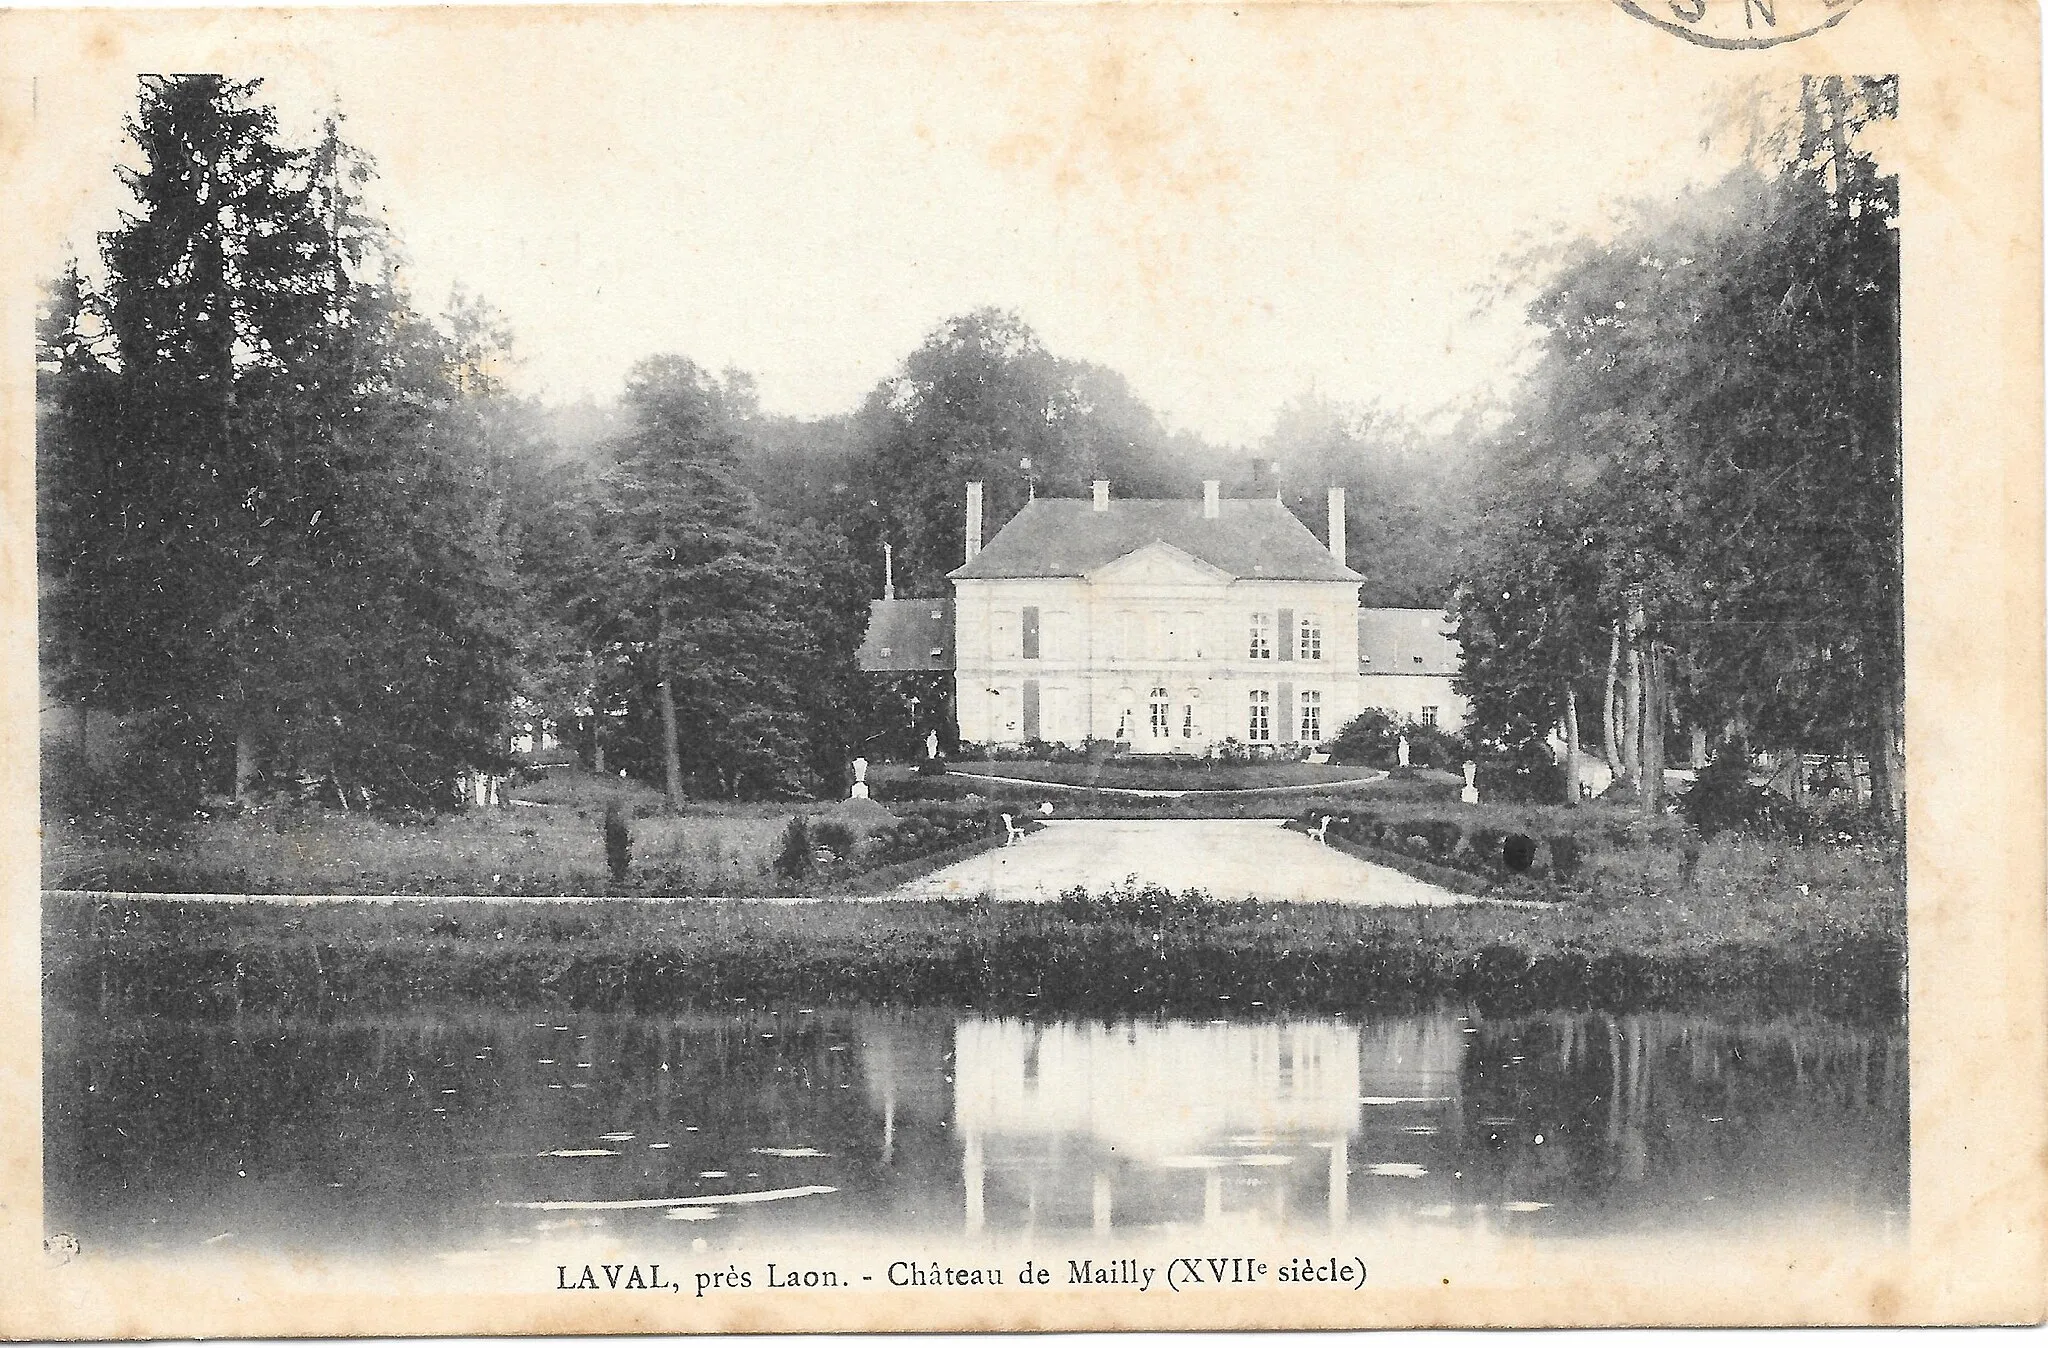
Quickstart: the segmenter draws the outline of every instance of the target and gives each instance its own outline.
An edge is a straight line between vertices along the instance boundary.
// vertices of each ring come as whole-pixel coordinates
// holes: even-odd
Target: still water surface
[[[298,1019],[109,1025],[53,1014],[46,1049],[46,1224],[102,1251],[173,1252],[229,1242],[275,1250],[503,1251],[595,1226],[647,1249],[709,1249],[802,1232],[1136,1233],[1224,1224],[1287,1233],[1395,1225],[1559,1237],[1731,1228],[1784,1214],[1903,1236],[1908,1180],[1906,1040],[1902,1029],[1793,1021],[1746,1023],[1677,1015],[1554,1015],[1495,1021],[1451,1013],[1381,1018],[1106,1022],[826,1008],[664,1016],[456,1012],[325,1023]]]

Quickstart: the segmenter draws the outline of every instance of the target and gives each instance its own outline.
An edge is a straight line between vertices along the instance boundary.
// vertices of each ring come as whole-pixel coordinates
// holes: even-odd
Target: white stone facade
[[[1165,544],[1154,544],[1083,577],[956,581],[956,706],[963,740],[1003,744],[1039,740],[1076,744],[1088,739],[1126,741],[1134,752],[1202,753],[1230,738],[1247,745],[1309,744],[1329,740],[1362,708],[1357,667],[1357,582],[1237,580]]]

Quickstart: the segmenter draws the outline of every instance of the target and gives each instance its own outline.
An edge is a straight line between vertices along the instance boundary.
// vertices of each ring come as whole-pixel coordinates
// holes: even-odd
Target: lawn
[[[602,823],[606,803],[617,799],[630,818],[632,868],[627,889],[641,893],[765,896],[789,891],[773,866],[790,816],[802,813],[813,828],[830,820],[844,825],[859,845],[900,822],[898,814],[875,802],[688,804],[680,814],[663,814],[660,794],[638,783],[568,772],[510,789],[510,806],[405,823],[327,808],[260,811],[193,822],[169,836],[139,836],[110,820],[51,820],[44,827],[44,887],[134,891],[313,894],[474,894],[593,896],[616,892],[607,870]]]
[[[1307,787],[1327,783],[1380,777],[1376,770],[1353,765],[1313,764],[1296,762],[1234,763],[1212,759],[1123,757],[1095,763],[1057,763],[1038,760],[962,760],[949,763],[951,773],[1007,777],[1070,786],[1157,790],[1246,790]]]

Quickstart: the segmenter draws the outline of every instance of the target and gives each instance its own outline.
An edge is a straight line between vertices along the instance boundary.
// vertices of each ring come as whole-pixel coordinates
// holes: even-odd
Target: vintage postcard
[[[898,5],[0,12],[0,472],[6,600],[0,1335],[87,1338],[640,1332],[2029,1322],[2044,1315],[2042,279],[2039,16],[2009,0],[1649,0],[1358,4]]]

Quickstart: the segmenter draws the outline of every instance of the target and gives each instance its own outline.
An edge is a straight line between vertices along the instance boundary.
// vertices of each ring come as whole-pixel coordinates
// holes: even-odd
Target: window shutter
[[[1294,659],[1295,655],[1297,636],[1295,625],[1294,610],[1287,608],[1283,608],[1278,611],[1278,618],[1276,638],[1278,649],[1278,658],[1284,661]]]
[[[1277,687],[1275,719],[1272,739],[1276,742],[1292,741],[1298,738],[1298,728],[1294,720],[1294,700],[1292,684],[1282,681]]]
[[[1025,606],[1022,611],[1022,639],[1021,658],[1031,660],[1040,659],[1040,612],[1038,606]]]
[[[1041,731],[1040,685],[1036,679],[1026,679],[1023,684],[1023,713],[1023,738],[1028,741],[1035,741],[1043,738]],[[1031,647],[1027,647],[1027,659],[1035,655],[1036,623],[1030,622],[1026,630],[1030,633]],[[1035,617],[1036,609],[1027,609],[1026,613]]]

